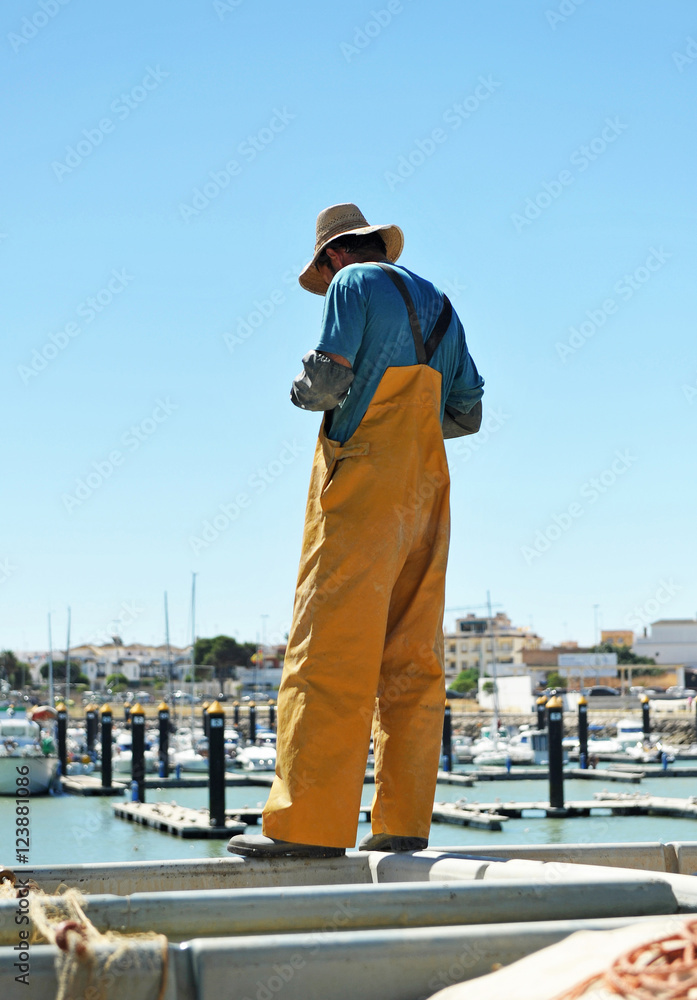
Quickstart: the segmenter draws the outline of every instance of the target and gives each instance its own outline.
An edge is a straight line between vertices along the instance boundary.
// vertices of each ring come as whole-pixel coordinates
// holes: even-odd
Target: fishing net
[[[55,963],[58,987],[55,1000],[172,1000],[176,992],[168,972],[168,939],[157,933],[125,935],[114,931],[100,932],[90,921],[83,909],[84,898],[76,889],[66,889],[62,894],[53,896],[43,893],[34,882],[22,880],[22,889],[16,888],[14,874],[7,869],[0,869],[0,897],[28,895],[32,943],[50,943],[57,948]]]

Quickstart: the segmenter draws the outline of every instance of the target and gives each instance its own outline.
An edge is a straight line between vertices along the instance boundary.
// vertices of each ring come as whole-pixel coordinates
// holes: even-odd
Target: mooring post
[[[547,699],[543,696],[537,698],[537,726],[538,730],[542,730],[546,729],[546,709]]]
[[[225,716],[223,708],[218,701],[214,701],[207,709],[209,732],[209,822],[211,827],[225,827],[225,758],[224,735]]]
[[[57,733],[58,755],[60,766],[60,772],[62,776],[67,776],[67,727],[68,713],[65,705],[62,701],[57,707]]]
[[[126,701],[123,706],[124,712],[124,722],[127,728],[131,727],[130,726],[130,715],[132,710],[132,706],[130,702]]]
[[[111,708],[107,703],[100,708],[101,728],[101,765],[102,787],[109,788],[112,784],[112,729],[113,717]]]
[[[274,731],[275,723],[275,705],[273,701],[269,699],[269,729]]]
[[[579,753],[580,769],[587,769],[588,765],[588,711],[587,700],[582,694],[578,701],[578,725]]]
[[[202,726],[205,738],[208,739],[210,735],[209,730],[209,724],[208,711],[211,703],[207,700],[203,702],[201,707],[202,711]]]
[[[166,702],[162,701],[158,707],[158,717],[159,737],[158,741],[159,749],[159,776],[165,778],[169,777],[169,725],[170,715],[169,708]]]
[[[145,802],[145,715],[142,707],[137,701],[132,707],[130,711],[132,734],[132,769],[131,774],[134,787],[134,801]]]
[[[563,732],[563,722],[562,699],[554,695],[547,703],[548,721],[549,788],[549,800],[551,808],[564,809],[563,772],[563,750],[562,746]]]
[[[256,708],[254,702],[249,702],[249,742],[253,744],[256,739]]]
[[[92,755],[97,735],[98,722],[97,715],[97,706],[91,703],[86,706],[85,714],[86,732],[86,745],[88,754]]]
[[[239,725],[240,721],[240,707],[239,702],[235,701],[233,704],[233,723],[236,729]]]
[[[452,769],[452,727],[451,708],[450,704],[446,699],[443,723],[442,745],[443,765],[443,770],[450,773]]]
[[[641,699],[642,705],[642,723],[643,733],[645,736],[649,736],[651,732],[650,707],[650,701],[648,695],[643,695]]]

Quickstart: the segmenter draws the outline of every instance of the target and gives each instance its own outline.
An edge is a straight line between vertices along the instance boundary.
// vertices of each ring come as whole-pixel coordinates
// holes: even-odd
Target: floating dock
[[[200,839],[223,838],[244,832],[247,824],[231,817],[226,813],[225,826],[210,826],[208,809],[196,809],[179,806],[173,803],[148,803],[130,802],[111,804],[115,816],[166,833],[188,839]]]
[[[262,807],[246,807],[226,809],[226,823],[224,827],[210,825],[208,808],[195,809],[172,803],[149,803],[130,802],[111,804],[115,817],[172,835],[190,839],[225,838],[244,831],[248,825],[255,826],[261,822]],[[497,831],[501,830],[508,817],[494,811],[486,805],[463,806],[447,803],[436,803],[433,810],[433,822],[453,824]],[[360,807],[359,819],[370,822],[371,808],[368,804]]]
[[[624,816],[639,815],[667,816],[697,819],[697,797],[685,799],[652,796],[639,793],[597,793],[592,800],[582,801],[569,801],[562,807],[553,807],[547,802],[502,802],[477,804],[482,815],[486,815],[487,810],[508,818],[562,818],[608,814]]]
[[[509,772],[505,767],[491,766],[480,768],[465,775],[473,778],[475,782],[482,781],[497,781],[548,780],[548,771],[546,767],[517,767]],[[645,768],[629,767],[625,769],[616,768],[608,769],[597,769],[565,768],[563,773],[565,779],[578,778],[588,780],[596,780],[633,783],[639,783],[644,776],[649,776]],[[461,775],[455,774],[456,779]]]
[[[432,819],[434,823],[446,823],[495,831],[501,831],[509,817],[496,811],[493,807],[475,805],[471,806],[462,806],[456,803],[435,803]]]
[[[60,777],[60,782],[64,793],[87,796],[114,796],[123,795],[128,786],[123,782],[115,782],[110,786],[104,787],[101,782],[101,778],[90,775],[69,775]]]

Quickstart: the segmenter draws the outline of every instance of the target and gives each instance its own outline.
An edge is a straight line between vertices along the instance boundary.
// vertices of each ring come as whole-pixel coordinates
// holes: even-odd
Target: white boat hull
[[[248,747],[239,752],[236,759],[237,766],[246,771],[275,771],[276,761],[276,748],[270,747]]]
[[[29,795],[46,794],[56,774],[58,763],[57,757],[36,756],[26,757],[18,755],[16,756],[0,756],[0,796],[15,796],[18,788],[27,786],[17,784],[17,778],[25,776],[21,773],[25,766],[30,769],[26,775],[29,779]]]
[[[209,768],[209,760],[207,756],[205,757],[192,751],[182,751],[174,754],[174,767],[179,766],[183,772],[208,772]]]

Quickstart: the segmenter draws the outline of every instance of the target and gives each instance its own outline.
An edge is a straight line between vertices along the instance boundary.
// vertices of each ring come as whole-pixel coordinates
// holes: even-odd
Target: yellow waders
[[[427,838],[430,828],[442,734],[444,705],[443,640],[444,585],[449,541],[449,477],[440,421],[441,374],[426,364],[387,368],[360,426],[345,445],[329,440],[321,429],[311,477],[293,618],[278,701],[278,751],[276,775],[263,815],[263,834],[292,842],[351,848],[355,843],[374,708],[375,782],[372,816],[372,832]]]

